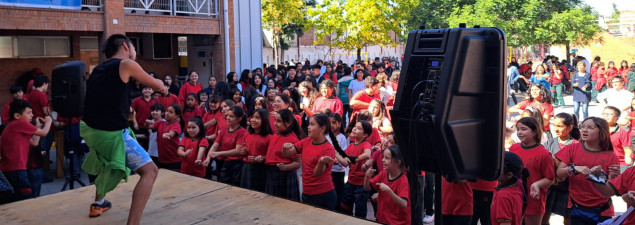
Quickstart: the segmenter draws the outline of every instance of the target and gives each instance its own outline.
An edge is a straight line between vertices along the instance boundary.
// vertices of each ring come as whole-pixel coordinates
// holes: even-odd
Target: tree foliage
[[[551,39],[545,35],[537,34],[537,29],[545,24],[545,22],[550,21],[554,15],[558,15],[569,10],[584,8],[580,0],[477,0],[472,4],[468,4],[461,7],[455,7],[454,10],[447,20],[450,27],[457,27],[459,23],[465,23],[469,26],[477,25],[491,27],[497,27],[506,32],[508,39],[508,45],[515,47],[537,44],[552,44]],[[568,21],[553,21],[558,23],[565,23]]]
[[[321,43],[325,43],[329,46],[349,50],[358,50],[367,45],[379,44],[380,45],[396,45],[390,35],[391,31],[399,35],[404,35],[407,33],[405,24],[411,16],[410,12],[420,2],[417,0],[324,0],[321,5],[317,5],[308,9],[308,14],[310,19],[310,23],[315,29],[316,39],[315,44]],[[332,39],[328,41],[327,37]]]
[[[272,43],[274,51],[274,60],[278,63],[277,49],[280,47],[285,47],[284,43],[284,39],[289,39],[289,37],[296,33],[302,34],[306,20],[306,16],[305,8],[306,2],[302,0],[262,0],[261,2],[262,24],[263,28],[273,31]],[[288,50],[288,45],[285,46]]]
[[[578,45],[587,45],[591,42],[601,29],[596,21],[598,17],[597,13],[593,12],[589,6],[582,7],[577,7],[558,13],[554,13],[550,19],[540,24],[536,29],[536,35],[538,39],[550,44],[556,44],[567,45],[571,44]]]

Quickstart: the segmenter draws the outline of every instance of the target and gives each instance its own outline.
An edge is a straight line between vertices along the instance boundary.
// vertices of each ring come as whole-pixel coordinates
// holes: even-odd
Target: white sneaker
[[[425,215],[425,217],[423,219],[423,223],[425,224],[429,224],[434,223],[434,215]]]

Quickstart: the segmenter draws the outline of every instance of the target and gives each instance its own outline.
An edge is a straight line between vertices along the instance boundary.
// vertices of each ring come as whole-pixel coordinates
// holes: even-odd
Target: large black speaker
[[[86,64],[81,61],[71,61],[55,66],[52,72],[52,81],[51,83],[53,108],[60,116],[69,118],[82,116],[84,105],[86,86]]]
[[[504,152],[505,104],[506,84],[504,54],[506,46],[505,33],[496,28],[464,28],[442,29],[425,29],[411,31],[408,36],[403,66],[394,107],[391,111],[393,125],[398,143],[403,152],[406,163],[412,171],[425,170],[444,176],[450,181],[470,179],[495,180],[501,172]]]

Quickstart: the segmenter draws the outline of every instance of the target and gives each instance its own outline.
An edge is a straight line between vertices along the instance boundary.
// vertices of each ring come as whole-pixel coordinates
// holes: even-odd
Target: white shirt
[[[336,136],[339,145],[344,152],[348,146],[348,143],[346,138],[344,134],[341,133]],[[346,169],[342,166],[339,164],[334,164],[331,171],[334,172],[345,172]],[[329,136],[327,134],[326,138],[331,144],[333,143]]]
[[[389,97],[393,97],[394,96],[394,92],[391,86],[387,84],[388,85],[380,87],[380,97],[384,104],[388,104],[388,101]]]
[[[153,132],[152,129],[148,129],[149,133],[148,153],[148,154],[154,157],[158,157],[158,153],[157,136],[157,132]],[[165,119],[162,119],[162,121],[165,121]],[[155,121],[153,120],[152,120],[153,122]]]
[[[358,92],[365,89],[365,85],[364,80],[360,81],[359,82],[356,78],[354,81],[353,79],[349,85],[348,89],[351,90],[353,95],[354,95]],[[349,98],[352,98],[352,96],[349,96]]]
[[[621,111],[623,112],[625,108],[628,108],[631,104],[631,102],[633,98],[633,93],[632,93],[627,90],[623,88],[619,91],[614,88],[609,88],[603,92],[598,94],[597,99],[600,101],[606,100],[608,106],[613,106],[617,108]],[[626,113],[621,113],[624,114]]]

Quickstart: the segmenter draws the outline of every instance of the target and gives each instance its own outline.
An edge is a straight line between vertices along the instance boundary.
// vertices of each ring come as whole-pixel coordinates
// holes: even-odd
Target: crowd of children
[[[130,124],[158,167],[206,179],[211,179],[367,219],[369,200],[377,222],[392,224],[411,224],[410,182],[405,175],[410,172],[404,165],[403,154],[395,142],[389,111],[393,104],[400,72],[395,61],[377,60],[371,63],[359,63],[351,67],[341,62],[274,66],[228,74],[224,82],[212,75],[205,89],[198,81],[198,72],[190,72],[186,83],[179,88],[168,75],[164,83],[172,92],[168,94],[155,93],[142,85],[133,85],[139,95],[132,98]],[[621,195],[627,203],[635,203],[635,184],[632,180],[632,129],[622,128],[635,120],[632,92],[627,106],[620,96],[625,78],[634,81],[629,72],[605,73],[600,60],[592,65],[598,70],[587,72],[585,60],[578,59],[575,73],[568,73],[556,62],[535,67],[536,73],[529,78],[509,77],[515,91],[528,91],[528,97],[508,110],[522,116],[507,133],[508,139],[503,173],[497,181],[442,181],[442,219],[444,224],[547,224],[552,213],[565,216],[565,224],[594,224],[614,216],[609,195]],[[53,121],[46,96],[48,81],[44,75],[34,78],[32,91],[25,96],[21,87],[11,87],[12,101],[5,105],[2,118],[6,128],[0,139],[0,170],[15,189],[11,201],[38,196],[31,171],[36,172],[29,161],[30,146],[41,146],[40,137],[46,137]],[[564,104],[562,90],[567,85],[571,86],[576,111],[575,115],[564,113],[554,115],[554,108]],[[609,103],[600,117],[588,117],[588,104],[594,97]],[[607,173],[608,184],[592,182],[587,176]],[[424,222],[433,221],[432,206],[426,206]],[[434,192],[434,184],[426,178],[424,192]],[[584,113],[580,127],[576,115],[579,107]],[[605,76],[592,82],[593,73]],[[520,74],[526,74],[530,68],[525,68]],[[593,88],[601,93],[593,96]]]

